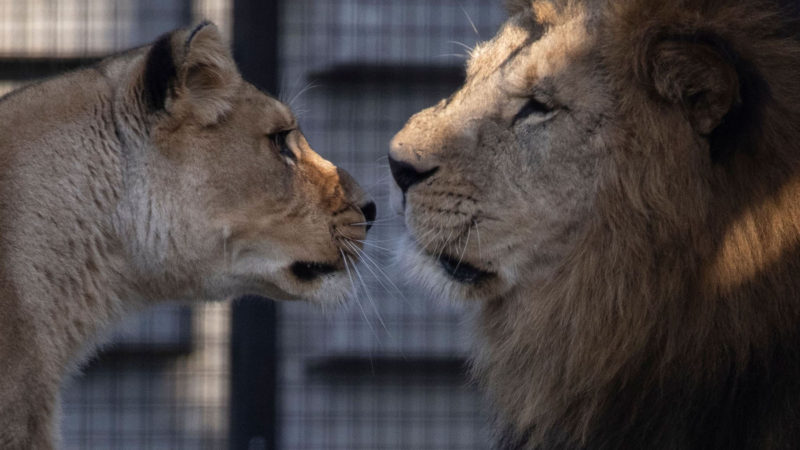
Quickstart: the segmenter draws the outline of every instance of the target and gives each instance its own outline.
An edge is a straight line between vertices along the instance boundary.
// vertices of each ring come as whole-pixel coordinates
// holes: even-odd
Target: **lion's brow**
[[[528,31],[527,36],[524,41],[514,48],[502,62],[496,66],[496,69],[502,70],[512,63],[523,50],[542,38],[544,35],[547,28],[546,24],[538,22],[532,22],[532,25],[526,27]]]
[[[528,24],[520,25],[527,29],[528,35],[524,41],[512,51],[510,53],[506,58],[498,67],[503,68],[509,64],[526,48],[542,38],[547,30],[547,24],[539,21],[532,20]]]
[[[523,41],[518,47],[514,49],[498,67],[501,69],[505,68],[508,65],[526,48],[531,45],[539,39],[541,35],[534,37],[535,36],[530,36]]]

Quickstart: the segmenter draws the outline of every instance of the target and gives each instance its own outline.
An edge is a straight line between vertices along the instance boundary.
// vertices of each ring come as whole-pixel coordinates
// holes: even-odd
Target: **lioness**
[[[340,302],[347,294],[346,265],[357,260],[348,247],[365,237],[367,223],[375,218],[375,208],[351,177],[312,151],[288,107],[243,81],[214,24],[205,23],[192,30],[179,30],[166,35],[151,45],[111,57],[94,66],[16,91],[0,100],[0,406],[0,449],[44,449],[53,448],[60,382],[93,348],[99,335],[124,314],[162,300],[201,300],[255,294],[279,298],[305,298],[317,302]]]
[[[463,88],[444,101],[413,116],[392,142],[389,162],[402,195],[409,236],[400,251],[401,262],[419,282],[445,296],[477,300],[481,312],[475,370],[509,428],[504,448],[549,449],[787,449],[800,447],[800,26],[774,2],[755,0],[678,0],[510,1],[511,17],[494,39],[474,49]]]

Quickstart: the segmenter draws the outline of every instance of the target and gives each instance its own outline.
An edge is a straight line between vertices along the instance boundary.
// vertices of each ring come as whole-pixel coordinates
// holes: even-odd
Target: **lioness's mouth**
[[[439,258],[439,262],[447,274],[461,283],[474,285],[494,276],[494,274],[480,269],[468,263],[452,257],[443,253]]]
[[[337,267],[332,264],[319,262],[313,262],[299,261],[294,263],[290,267],[290,269],[294,276],[295,276],[302,281],[311,281],[318,277],[337,271]]]

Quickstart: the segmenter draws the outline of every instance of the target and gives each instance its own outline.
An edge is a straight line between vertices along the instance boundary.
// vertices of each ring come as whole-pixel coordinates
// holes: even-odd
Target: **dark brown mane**
[[[524,448],[793,448],[800,443],[800,49],[795,18],[773,2],[736,0],[675,1],[629,0],[608,3],[597,36],[597,50],[617,100],[616,134],[606,137],[613,155],[599,191],[592,220],[581,243],[550,283],[531,294],[497,300],[485,307],[482,321],[487,344],[476,369]],[[717,58],[735,78],[733,104],[710,134],[688,132],[688,119],[708,92],[696,89],[691,95],[670,97],[670,82],[708,83],[704,70],[656,64],[653,49],[664,49],[669,58],[685,43]],[[512,11],[520,11],[527,1],[512,1]],[[679,55],[676,65],[692,59],[693,55]],[[672,79],[653,79],[666,72]]]
[[[519,13],[526,9],[530,8],[531,4],[531,0],[505,0],[505,5],[508,12],[512,15]]]

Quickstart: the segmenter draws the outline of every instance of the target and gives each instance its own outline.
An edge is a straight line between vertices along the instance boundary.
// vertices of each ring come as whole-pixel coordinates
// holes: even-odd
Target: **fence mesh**
[[[324,313],[303,304],[281,304],[281,447],[285,449],[485,449],[489,447],[485,409],[480,397],[464,375],[464,363],[469,340],[459,309],[448,305],[447,299],[434,299],[402,283],[403,276],[393,266],[390,252],[403,226],[388,203],[389,170],[387,160],[388,142],[412,114],[450,94],[461,82],[467,52],[477,41],[491,37],[505,16],[499,1],[409,0],[398,2],[367,0],[299,0],[284,3],[281,66],[284,88],[283,95],[300,113],[300,123],[312,146],[335,163],[351,172],[377,200],[379,214],[365,249],[367,254],[354,277],[355,285],[367,285],[346,309]]]

